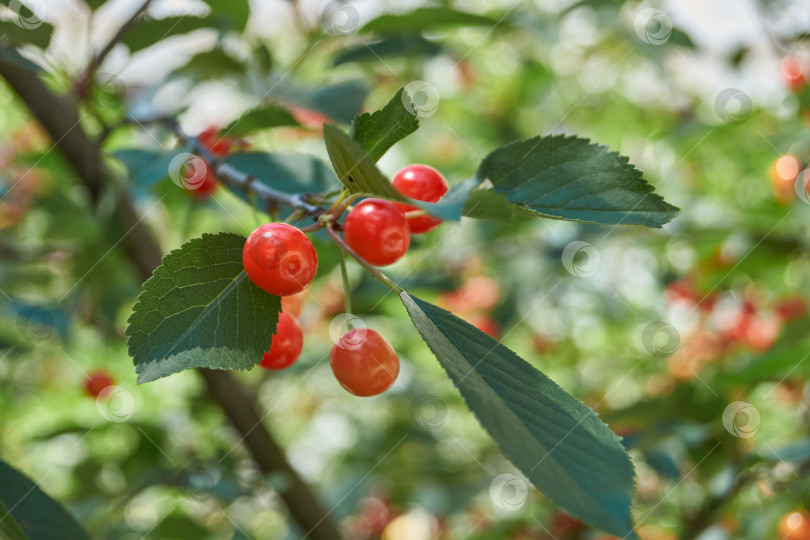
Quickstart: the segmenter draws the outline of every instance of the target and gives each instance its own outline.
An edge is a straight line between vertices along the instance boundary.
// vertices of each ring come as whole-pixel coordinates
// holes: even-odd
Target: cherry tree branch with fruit
[[[407,89],[401,89],[381,110],[356,116],[348,133],[335,125],[323,124],[323,137],[339,188],[317,193],[281,191],[270,178],[240,171],[238,153],[231,158],[231,148],[239,145],[227,132],[206,131],[195,138],[184,134],[173,120],[164,121],[184,147],[171,160],[168,172],[175,184],[198,196],[209,196],[220,182],[248,202],[257,197],[261,209],[273,214],[281,204],[292,211],[285,222],[273,221],[257,227],[246,239],[226,232],[192,240],[166,256],[135,304],[127,332],[139,382],[152,381],[190,367],[242,370],[257,365],[276,372],[294,365],[306,344],[295,310],[284,305],[307,288],[318,272],[318,253],[307,235],[323,231],[346,254],[399,295],[412,322],[467,401],[469,407],[518,468],[567,512],[615,534],[634,535],[628,507],[633,492],[633,469],[617,437],[589,410],[496,340],[496,331],[482,322],[468,322],[411,295],[378,269],[398,262],[408,251],[413,237],[464,217],[508,221],[519,215],[606,223],[660,226],[676,214],[678,210],[660,199],[627,159],[579,137],[541,136],[509,144],[490,152],[470,179],[452,186],[436,168],[421,164],[406,166],[389,180],[374,163],[393,145],[419,127],[419,114]],[[338,384],[355,396],[376,396],[394,385],[400,370],[398,354],[380,332],[364,327],[351,327],[335,340],[329,362]],[[599,458],[570,467],[568,436],[557,438],[544,422],[552,422],[573,434]],[[585,489],[580,495],[552,487],[567,481],[584,487],[595,483],[613,486],[605,492]],[[555,448],[551,463],[533,458],[541,448]],[[182,272],[189,280],[178,290],[169,274]],[[624,500],[622,512],[604,513],[604,507]],[[559,411],[551,418],[539,412],[538,404]],[[608,471],[600,465],[606,455],[617,464]],[[194,306],[186,302],[190,288],[196,291]],[[341,273],[346,291],[350,291],[345,265]],[[622,197],[602,196],[618,190]]]

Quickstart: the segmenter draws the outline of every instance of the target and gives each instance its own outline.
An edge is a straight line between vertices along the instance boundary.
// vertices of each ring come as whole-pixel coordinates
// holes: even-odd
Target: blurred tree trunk
[[[209,396],[219,404],[227,417],[241,435],[244,443],[262,472],[282,475],[286,489],[279,490],[292,516],[305,532],[304,537],[316,540],[333,540],[341,538],[336,526],[309,487],[291,467],[283,451],[262,423],[253,396],[239,380],[227,371],[200,369],[207,386]],[[18,95],[61,151],[88,192],[92,201],[97,204],[103,189],[117,189],[111,181],[112,174],[102,161],[99,142],[88,135],[81,125],[78,103],[69,95],[58,95],[51,91],[36,74],[0,58],[0,74]],[[122,244],[139,278],[145,282],[161,262],[161,252],[146,224],[138,214],[126,190],[118,188],[114,215],[115,227],[107,229],[108,239],[113,246]]]

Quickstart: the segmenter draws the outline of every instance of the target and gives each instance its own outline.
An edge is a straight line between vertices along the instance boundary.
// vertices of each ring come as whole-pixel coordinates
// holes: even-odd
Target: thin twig
[[[263,183],[255,181],[255,177],[241,171],[210,153],[198,139],[185,133],[174,119],[170,118],[156,119],[165,124],[185,143],[191,146],[196,154],[201,155],[214,171],[218,179],[249,194],[253,194],[260,198],[268,208],[280,205],[287,206],[299,211],[304,215],[317,219],[325,210],[321,207],[307,203],[308,194],[289,194],[275,189]]]
[[[365,260],[351,248],[344,241],[331,226],[326,228],[326,232],[335,243],[344,251],[352,257],[362,266],[377,279],[383,283],[393,291],[398,294],[402,293],[403,289]]]
[[[115,46],[120,42],[128,31],[136,22],[139,16],[147,10],[153,0],[144,0],[140,7],[126,20],[116,33],[100,51],[96,53],[85,70],[83,80],[89,81]]]
[[[351,298],[351,290],[345,258],[343,250],[339,249],[338,251],[339,257],[339,261],[344,289],[344,308],[346,313],[350,314],[352,313]]]

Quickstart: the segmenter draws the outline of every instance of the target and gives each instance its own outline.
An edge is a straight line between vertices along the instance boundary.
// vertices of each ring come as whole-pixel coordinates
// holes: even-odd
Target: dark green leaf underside
[[[380,40],[347,48],[339,52],[333,60],[333,65],[338,66],[346,63],[367,61],[378,62],[384,59],[394,57],[422,57],[433,56],[441,52],[443,48],[441,44],[426,39],[418,34],[407,33],[399,35],[393,35]]]
[[[129,354],[133,357],[139,383],[151,381],[187,369],[201,367],[236,370],[250,369],[261,361],[263,352],[269,349],[280,309],[280,299],[259,289],[247,278],[242,265],[242,249],[246,238],[232,233],[208,234],[187,243],[165,256],[151,278],[146,282],[130,317],[127,330]]]
[[[127,169],[131,179],[136,185],[143,187],[148,187],[169,176],[169,169],[172,160],[178,153],[188,151],[187,147],[176,152],[166,153],[156,151],[136,149],[122,149],[115,151],[113,155],[124,164]]]
[[[445,7],[422,7],[405,14],[385,14],[367,23],[360,31],[367,32],[387,33],[396,32],[410,32],[462,26],[494,26],[499,22],[493,18],[455,10]]]
[[[266,104],[247,111],[242,116],[235,120],[224,129],[224,133],[236,137],[248,135],[257,131],[272,128],[286,126],[301,126],[289,110],[282,106],[275,104]]]
[[[594,412],[499,342],[448,312],[403,292],[401,297],[415,326],[457,387],[480,422],[498,444],[506,457],[550,499],[571,514],[612,534],[634,538],[630,507],[635,487],[634,468],[619,439],[598,417]]]
[[[9,532],[8,538],[14,538],[13,534],[21,529],[30,540],[89,540],[89,536],[68,512],[57,502],[52,499],[27,477],[4,462],[0,460],[0,521],[0,525],[5,523],[4,515],[10,513],[18,527],[12,525],[0,527],[0,537],[3,537],[6,527]]]
[[[549,136],[518,141],[502,146],[491,153],[482,161],[476,174],[478,180],[490,179],[495,191],[517,206],[519,212],[561,219],[604,224],[630,224],[660,227],[678,214],[679,209],[665,202],[643,178],[641,173],[623,156],[579,137]]]
[[[329,166],[320,159],[302,154],[293,154],[258,152],[245,152],[230,155],[225,160],[228,164],[249,175],[254,176],[256,180],[278,190],[290,193],[317,193],[332,190],[339,186],[337,178]]]
[[[146,48],[168,37],[185,34],[203,28],[211,27],[212,23],[210,19],[188,16],[174,16],[160,19],[156,19],[145,17],[138,20],[123,37],[122,41],[133,53]]]
[[[30,19],[12,14],[20,24],[7,20],[0,20],[0,41],[7,41],[16,45],[21,45],[30,44],[43,49],[48,47],[53,33],[53,26],[47,23],[42,22],[38,19],[38,15],[34,15],[29,12]]]
[[[183,66],[174,71],[174,75],[179,75],[191,77],[200,80],[222,78],[241,75],[245,70],[245,66],[221,49],[216,49],[208,51],[200,52],[194,56]]]

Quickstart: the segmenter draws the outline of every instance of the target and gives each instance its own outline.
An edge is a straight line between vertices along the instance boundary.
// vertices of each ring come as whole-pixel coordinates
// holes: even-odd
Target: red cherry
[[[802,60],[794,56],[785,56],[780,62],[780,70],[786,85],[791,91],[797,91],[804,87],[806,83],[805,72],[805,67]]]
[[[205,177],[197,184],[189,187],[186,191],[189,195],[196,199],[206,199],[212,196],[217,190],[219,186],[219,183],[213,174],[211,166],[206,161],[205,165],[206,169]]]
[[[802,164],[798,157],[792,154],[783,154],[772,163],[769,171],[769,175],[774,191],[775,199],[780,203],[787,204],[793,201],[796,197],[795,182],[801,170]]]
[[[351,209],[344,223],[344,237],[347,244],[364,259],[371,264],[377,266],[384,266],[392,264],[398,260],[407,252],[410,242],[410,234],[407,221],[402,211],[392,202],[379,199],[366,199]]]
[[[794,511],[783,516],[780,520],[777,527],[777,533],[779,537],[784,540],[807,540],[810,536],[810,513],[806,511]]]
[[[570,515],[560,512],[555,515],[552,521],[551,531],[556,536],[567,537],[585,529],[586,527],[584,523],[577,519],[570,516]]]
[[[275,335],[273,337],[271,346],[268,352],[264,354],[263,359],[260,365],[264,368],[270,370],[282,370],[294,364],[300,355],[303,347],[303,332],[297,320],[292,316],[284,312],[280,313]]]
[[[230,151],[235,141],[231,137],[223,136],[219,136],[217,127],[210,127],[202,131],[198,136],[199,141],[214,157],[222,157],[227,155]]]
[[[282,308],[282,312],[287,313],[295,317],[299,317],[302,309],[303,300],[300,294],[298,295],[294,295],[282,297],[281,304]]]
[[[373,396],[381,393],[390,387],[397,378],[399,371],[399,361],[396,353],[390,344],[376,331],[364,328],[356,328],[344,334],[337,344],[333,346],[330,355],[330,365],[336,378],[343,388],[353,395],[364,397]]]
[[[804,317],[808,311],[808,304],[806,299],[800,296],[794,296],[785,298],[776,303],[775,310],[780,318],[785,322],[790,322]]]
[[[686,302],[693,303],[697,300],[697,295],[690,283],[684,280],[677,280],[668,284],[666,287],[665,293],[668,300],[671,303]]]
[[[103,370],[98,370],[89,374],[84,381],[84,387],[86,394],[96,399],[104,389],[114,384],[114,379],[109,373]]]
[[[747,344],[753,349],[758,352],[764,352],[771,348],[777,340],[781,329],[781,320],[775,317],[771,318],[752,318],[745,330],[744,338]]]
[[[302,291],[315,277],[318,262],[316,250],[306,235],[298,229],[290,225],[282,223],[270,223],[259,227],[250,234],[243,248],[243,265],[248,276],[254,284],[268,293],[278,296],[288,296]]]
[[[498,340],[501,333],[500,328],[496,321],[491,317],[487,315],[474,315],[465,320],[483,332]]]
[[[407,166],[396,173],[392,181],[393,186],[402,194],[409,198],[427,202],[437,202],[449,191],[449,185],[440,172],[427,165],[415,164]],[[435,228],[440,224],[441,220],[432,216],[426,215],[408,219],[408,223],[411,233],[418,234],[427,232]],[[414,206],[401,203],[396,203],[404,213],[419,209]]]

